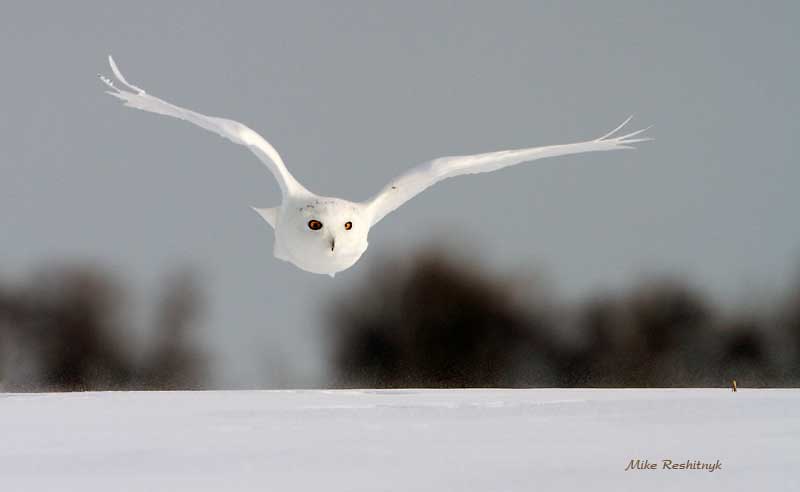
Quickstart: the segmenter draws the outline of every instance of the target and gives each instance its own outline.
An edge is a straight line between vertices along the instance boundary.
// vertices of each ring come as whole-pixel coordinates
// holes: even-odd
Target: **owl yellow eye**
[[[322,229],[323,225],[320,221],[316,220],[310,220],[308,223],[308,227],[312,230],[317,230]]]
[[[344,224],[344,228],[347,230],[351,230],[352,228],[352,222],[349,221]]]

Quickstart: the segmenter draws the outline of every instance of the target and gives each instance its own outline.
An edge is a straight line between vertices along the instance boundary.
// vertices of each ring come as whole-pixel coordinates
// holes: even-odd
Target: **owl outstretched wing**
[[[416,166],[393,180],[364,204],[370,212],[373,225],[412,198],[431,186],[447,178],[468,174],[486,173],[514,165],[543,158],[589,152],[635,148],[631,145],[653,139],[645,137],[637,137],[650,127],[619,136],[615,136],[633,117],[629,117],[614,130],[599,138],[585,142],[501,151],[465,156],[452,156],[439,158]]]
[[[109,56],[109,64],[117,80],[128,90],[120,89],[107,77],[99,75],[100,79],[111,89],[107,93],[122,100],[126,106],[154,113],[181,119],[213,132],[235,143],[248,147],[267,167],[278,182],[284,197],[305,190],[289,172],[280,156],[273,146],[257,133],[243,124],[229,119],[208,116],[183,108],[174,105],[156,97],[148,94],[142,89],[129,83],[122,74],[111,56]]]

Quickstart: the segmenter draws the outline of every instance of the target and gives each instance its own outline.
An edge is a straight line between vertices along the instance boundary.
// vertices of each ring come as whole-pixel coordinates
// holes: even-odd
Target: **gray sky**
[[[746,292],[783,285],[800,261],[798,130],[800,71],[798,67],[798,2],[284,2],[145,2],[7,4],[0,20],[0,57],[3,61],[0,130],[0,275],[15,278],[53,261],[89,259],[107,266],[131,283],[135,310],[147,311],[164,272],[184,265],[201,270],[211,302],[204,329],[226,365],[226,384],[316,384],[319,380],[319,318],[333,290],[353,288],[382,257],[410,252],[435,237],[449,237],[475,258],[504,270],[544,267],[569,296],[624,284],[649,271],[683,272],[721,298],[741,299]],[[656,140],[635,151],[583,155],[540,161],[491,174],[448,180],[416,198],[373,229],[365,258],[335,279],[309,274],[272,258],[272,231],[248,206],[274,206],[280,191],[268,171],[245,149],[186,123],[124,108],[104,93],[95,73],[106,72],[106,54],[112,52],[129,80],[161,98],[204,113],[238,119],[264,135],[279,151],[294,175],[314,192],[354,199],[366,199],[398,172],[433,157],[575,141],[601,135],[635,112],[634,128],[653,123]]]

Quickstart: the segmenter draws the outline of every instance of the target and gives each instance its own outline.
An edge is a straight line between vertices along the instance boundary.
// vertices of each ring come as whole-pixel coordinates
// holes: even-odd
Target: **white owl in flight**
[[[427,188],[444,179],[460,175],[490,172],[513,165],[543,158],[588,152],[634,148],[632,144],[649,140],[651,138],[635,138],[648,128],[619,136],[612,136],[630,121],[630,117],[613,131],[597,139],[576,143],[492,152],[474,155],[441,157],[416,166],[391,181],[379,192],[367,201],[356,202],[338,198],[321,196],[308,190],[294,178],[273,146],[257,133],[243,124],[229,119],[208,116],[176,106],[149,94],[140,88],[127,82],[110,55],[109,62],[116,79],[128,90],[118,89],[110,79],[101,75],[100,79],[112,90],[106,92],[120,99],[129,107],[185,120],[248,148],[264,163],[277,180],[282,192],[282,204],[271,208],[253,208],[275,229],[274,256],[291,263],[305,271],[333,276],[355,264],[367,249],[369,230],[387,215]]]

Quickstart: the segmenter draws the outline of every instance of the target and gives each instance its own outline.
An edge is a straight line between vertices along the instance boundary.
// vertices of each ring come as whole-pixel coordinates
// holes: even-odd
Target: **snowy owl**
[[[473,155],[441,157],[416,166],[391,181],[378,193],[366,201],[358,202],[338,198],[321,196],[309,191],[294,178],[273,146],[257,133],[243,124],[229,119],[207,116],[172,104],[148,94],[140,88],[127,82],[110,55],[110,66],[116,78],[127,90],[117,88],[109,78],[100,75],[100,79],[111,89],[107,93],[120,99],[129,107],[185,120],[248,148],[266,165],[279,184],[282,194],[282,204],[273,208],[253,208],[274,230],[274,257],[291,263],[304,271],[332,276],[356,264],[367,248],[369,230],[387,215],[427,188],[444,179],[460,175],[490,172],[517,164],[543,158],[588,152],[633,148],[632,144],[649,140],[649,138],[635,138],[648,128],[619,136],[614,136],[630,121],[630,117],[611,132],[597,139],[576,143],[499,151]]]

